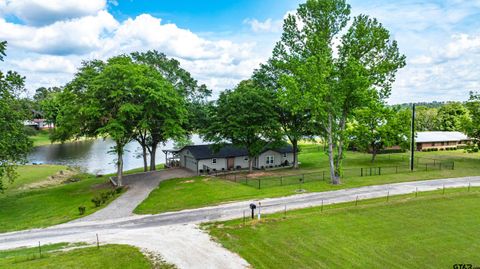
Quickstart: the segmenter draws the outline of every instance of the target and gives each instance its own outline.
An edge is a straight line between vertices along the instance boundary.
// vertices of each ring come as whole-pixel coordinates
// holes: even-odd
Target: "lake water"
[[[98,173],[103,174],[114,173],[116,170],[116,155],[113,153],[109,153],[114,143],[111,139],[98,139],[94,140],[88,140],[62,144],[54,144],[43,146],[35,147],[28,158],[29,163],[52,164],[56,164],[79,167],[83,170],[90,173]],[[128,170],[140,167],[143,167],[143,160],[141,157],[141,148],[138,142],[134,141],[126,145],[124,159],[124,170]],[[169,141],[165,145],[160,144],[157,150],[156,157],[157,164],[161,163],[165,163],[165,154],[161,151],[164,149],[173,149],[174,145],[173,141]],[[205,142],[197,135],[194,135],[190,138],[194,144],[201,144]]]

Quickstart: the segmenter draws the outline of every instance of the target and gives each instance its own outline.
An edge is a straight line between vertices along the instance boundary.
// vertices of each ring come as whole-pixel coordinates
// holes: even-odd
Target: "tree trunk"
[[[333,153],[334,155],[333,142],[333,120],[331,115],[329,115],[328,118],[327,136],[328,142],[328,151],[329,163],[331,180],[332,184],[340,184],[340,181],[336,174],[336,170]]]
[[[376,154],[377,156],[377,152],[374,148],[374,150],[372,150],[372,157],[371,162],[374,163],[375,162]]]
[[[340,123],[340,130],[338,130],[342,133],[339,136],[337,152],[336,165],[335,163],[336,169],[336,174],[339,178],[340,174],[340,171],[339,171],[342,165],[343,157],[343,131],[345,130],[346,122],[346,116],[343,116],[343,117]]]
[[[249,157],[249,173],[253,172],[253,158]]]
[[[150,171],[155,171],[156,169],[156,159],[155,161],[156,155],[156,151],[158,144],[158,142],[153,142],[151,146],[150,157]]]
[[[293,149],[293,169],[298,169],[299,165],[298,167],[298,141],[295,139],[291,140],[291,141]]]
[[[123,145],[120,149],[120,146],[117,142],[117,159],[118,157],[117,164],[117,184],[119,187],[123,186],[123,181],[122,183],[123,177]]]
[[[147,149],[145,144],[142,144],[142,154],[144,166],[144,172],[147,172],[148,170],[147,153]]]

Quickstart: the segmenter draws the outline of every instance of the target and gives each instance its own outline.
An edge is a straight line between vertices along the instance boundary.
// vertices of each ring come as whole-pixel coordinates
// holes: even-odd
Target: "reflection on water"
[[[90,173],[99,173],[103,174],[112,173],[116,171],[115,165],[116,157],[115,153],[109,153],[114,145],[114,142],[110,139],[97,139],[61,144],[57,144],[35,147],[28,158],[30,163],[57,164],[80,167],[81,169]],[[124,159],[124,170],[129,170],[134,168],[143,167],[143,161],[140,155],[141,149],[138,143],[134,141],[126,145]],[[161,149],[173,149],[173,142],[169,141],[164,145],[160,145],[157,151],[156,160],[157,164],[165,162],[165,156]],[[195,144],[202,144],[203,140],[198,135],[194,135],[191,140]]]

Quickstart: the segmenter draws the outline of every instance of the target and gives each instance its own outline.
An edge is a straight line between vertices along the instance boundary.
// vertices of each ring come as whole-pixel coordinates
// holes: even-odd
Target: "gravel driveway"
[[[83,218],[72,221],[76,223],[80,222],[110,220],[117,219],[135,215],[133,211],[141,202],[147,198],[151,191],[157,187],[161,181],[176,178],[190,177],[194,175],[191,171],[179,168],[173,169],[165,169],[157,171],[147,172],[129,175],[125,175],[123,180],[124,184],[128,186],[128,190],[127,191],[104,208],[94,213]]]
[[[359,200],[393,195],[413,193],[417,191],[429,191],[444,188],[449,188],[473,186],[480,186],[480,177],[453,178],[397,183],[323,192],[302,194],[291,196],[250,201],[243,201],[195,209],[164,213],[156,215],[138,215],[95,221],[72,222],[43,229],[37,229],[0,234],[0,249],[6,249],[24,246],[36,246],[40,240],[42,244],[64,242],[85,242],[94,243],[97,233],[102,243],[125,243],[156,252],[163,256],[167,262],[175,263],[179,268],[248,268],[248,263],[236,254],[224,249],[217,243],[211,240],[208,234],[198,228],[198,223],[210,221],[224,220],[242,217],[244,211],[248,211],[248,205],[252,202],[262,205],[262,213],[269,213],[283,211],[286,204],[288,210],[313,206]]]

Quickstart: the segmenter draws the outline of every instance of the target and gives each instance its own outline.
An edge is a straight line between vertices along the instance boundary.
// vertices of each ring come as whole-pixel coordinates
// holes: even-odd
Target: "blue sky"
[[[213,89],[215,94],[249,77],[258,64],[268,59],[274,44],[279,39],[283,19],[287,12],[293,12],[302,1],[290,0],[191,1],[111,0],[0,0],[0,40],[7,40],[9,44],[6,61],[0,64],[0,70],[14,69],[25,75],[30,95],[37,87],[62,85],[71,79],[81,61],[95,58],[104,59],[122,53],[155,49],[175,58],[201,82]],[[400,49],[407,57],[407,66],[398,73],[389,103],[424,101],[466,100],[469,90],[480,90],[480,0],[400,0],[396,1],[378,0],[351,0],[352,16],[362,13],[378,18],[391,32],[393,38],[399,42]]]

